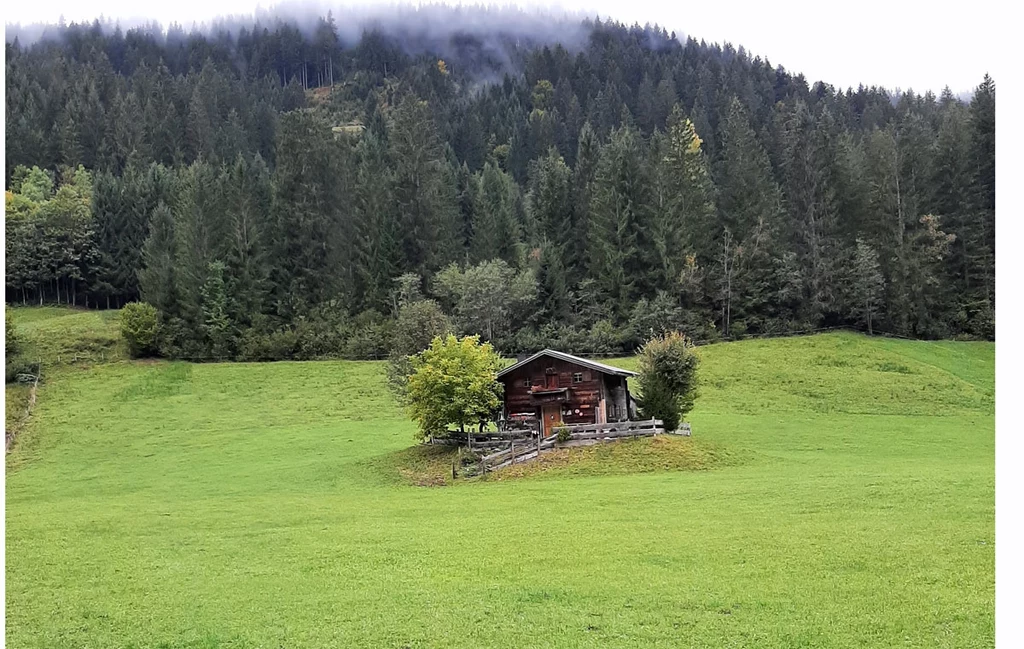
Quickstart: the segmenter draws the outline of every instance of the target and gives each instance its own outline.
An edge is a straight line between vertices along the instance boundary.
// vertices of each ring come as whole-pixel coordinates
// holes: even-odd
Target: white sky
[[[562,0],[557,6],[571,10],[583,10],[629,23],[658,23],[671,30],[718,43],[728,41],[793,72],[803,72],[810,82],[821,79],[840,87],[867,85],[938,92],[947,84],[957,93],[973,89],[987,71],[1001,81],[995,69],[997,38],[989,27],[1011,18],[998,16],[997,3],[987,0],[944,6],[942,2],[922,3],[871,0],[831,3],[826,0],[763,0],[759,2],[718,2],[711,0],[689,3],[676,0]],[[90,20],[96,17],[156,19],[165,25],[173,20],[186,26],[225,14],[248,14],[259,4],[266,8],[276,2],[252,0],[180,0],[146,5],[136,0],[50,0],[43,2],[7,2],[4,11],[5,23],[55,22],[62,14],[66,20]],[[449,4],[515,4],[533,7],[553,6],[536,0],[461,2],[449,0]],[[342,0],[337,6],[356,4]],[[364,0],[358,4],[374,4]]]

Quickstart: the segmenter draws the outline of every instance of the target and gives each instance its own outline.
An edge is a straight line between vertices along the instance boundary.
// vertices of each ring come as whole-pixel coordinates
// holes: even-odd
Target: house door
[[[544,438],[549,437],[552,433],[552,429],[557,425],[561,423],[561,408],[560,404],[551,404],[542,406],[543,432]]]

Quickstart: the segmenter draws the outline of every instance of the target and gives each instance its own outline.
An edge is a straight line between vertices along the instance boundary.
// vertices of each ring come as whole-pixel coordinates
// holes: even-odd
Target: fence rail
[[[556,446],[558,440],[554,437],[544,439],[540,437],[531,442],[526,442],[521,444],[511,443],[509,448],[481,458],[480,465],[481,472],[492,471],[518,462],[536,458],[543,450],[547,450]]]
[[[556,429],[564,432],[545,438],[541,437],[534,431],[522,431],[530,433],[530,437],[520,437],[503,441],[483,441],[474,443],[482,449],[491,449],[498,447],[502,449],[481,456],[478,465],[479,474],[538,458],[544,451],[559,447],[573,446],[579,444],[598,443],[632,437],[644,437],[662,434],[674,434],[686,436],[691,435],[690,424],[683,423],[677,431],[666,431],[662,420],[650,420],[615,422],[600,424],[589,424],[567,425]],[[463,436],[462,440],[452,440],[463,442],[467,439]]]

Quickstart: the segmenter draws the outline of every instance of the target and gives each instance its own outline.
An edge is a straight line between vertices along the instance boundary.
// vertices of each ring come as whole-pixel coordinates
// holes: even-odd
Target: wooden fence
[[[566,425],[555,430],[567,431],[560,436],[555,434],[547,438],[542,438],[533,431],[528,431],[532,437],[514,439],[504,442],[482,442],[480,447],[485,448],[484,443],[499,444],[504,448],[480,458],[479,472],[483,473],[505,467],[515,463],[529,461],[537,458],[543,451],[558,447],[598,443],[631,437],[642,437],[668,433],[686,436],[691,436],[690,425],[684,422],[677,431],[666,431],[662,420],[652,420],[617,422],[601,424]]]
[[[431,437],[428,443],[442,445],[461,446],[465,445],[470,448],[495,448],[508,446],[512,442],[524,442],[537,437],[537,431],[530,429],[517,429],[513,430],[478,432],[448,431],[444,437]]]

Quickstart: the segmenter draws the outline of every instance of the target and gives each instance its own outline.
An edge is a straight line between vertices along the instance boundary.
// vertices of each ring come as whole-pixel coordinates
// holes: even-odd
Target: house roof
[[[636,373],[631,371],[579,357],[569,354],[549,349],[544,349],[523,360],[512,365],[498,372],[497,377],[500,378],[544,356],[550,357],[576,364],[607,374],[627,377],[636,376]]]

